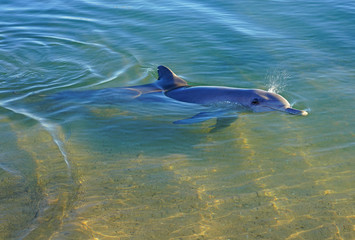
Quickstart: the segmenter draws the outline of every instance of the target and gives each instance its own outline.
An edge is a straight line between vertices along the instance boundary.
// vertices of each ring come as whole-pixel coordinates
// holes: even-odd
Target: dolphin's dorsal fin
[[[175,74],[168,68],[164,66],[158,66],[158,77],[159,75],[157,82],[156,82],[159,87],[166,91],[176,88],[188,85],[186,81],[179,77]]]

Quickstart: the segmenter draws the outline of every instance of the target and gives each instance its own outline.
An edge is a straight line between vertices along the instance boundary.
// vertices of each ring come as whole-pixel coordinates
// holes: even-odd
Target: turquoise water
[[[0,239],[355,239],[355,179],[354,175],[355,137],[354,111],[355,91],[355,5],[353,1],[180,1],[106,1],[84,0],[65,1],[4,0],[0,5]],[[82,91],[152,83],[157,77],[156,67],[164,64],[193,85],[213,85],[248,88],[275,89],[289,100],[295,108],[308,110],[310,114],[306,118],[277,112],[263,113],[240,113],[238,119],[228,127],[210,133],[215,120],[189,125],[174,125],[174,121],[190,117],[200,111],[203,107],[168,101],[133,101],[111,93],[106,95],[69,95],[65,98],[52,97],[64,91]]]

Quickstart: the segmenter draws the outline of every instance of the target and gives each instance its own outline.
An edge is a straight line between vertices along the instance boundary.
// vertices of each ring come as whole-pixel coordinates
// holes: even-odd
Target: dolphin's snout
[[[308,114],[308,112],[306,111],[302,111],[302,115],[301,113],[302,116],[307,116]]]
[[[299,110],[291,108],[286,108],[285,111],[286,112],[290,114],[305,116],[309,115],[308,114],[308,112],[303,110]]]

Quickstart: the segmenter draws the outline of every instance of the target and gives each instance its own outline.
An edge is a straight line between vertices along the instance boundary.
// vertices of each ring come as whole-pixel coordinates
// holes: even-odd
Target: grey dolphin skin
[[[292,108],[287,100],[278,94],[258,89],[247,89],[227,87],[209,86],[190,86],[182,79],[175,74],[168,68],[164,66],[158,66],[158,73],[159,77],[155,84],[161,88],[165,95],[170,98],[183,102],[207,105],[213,105],[217,103],[233,103],[251,110],[254,112],[278,111],[296,115],[305,116],[309,114],[305,111]],[[201,114],[201,113],[195,116],[208,119],[209,117],[207,113]],[[176,123],[186,123],[177,121]]]

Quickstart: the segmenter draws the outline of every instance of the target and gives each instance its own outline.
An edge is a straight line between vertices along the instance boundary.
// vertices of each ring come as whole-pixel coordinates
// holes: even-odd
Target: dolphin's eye
[[[255,98],[254,98],[251,103],[253,105],[258,105],[259,103],[259,99]]]

